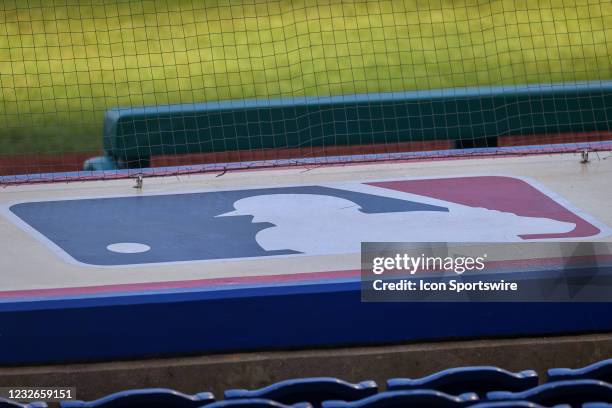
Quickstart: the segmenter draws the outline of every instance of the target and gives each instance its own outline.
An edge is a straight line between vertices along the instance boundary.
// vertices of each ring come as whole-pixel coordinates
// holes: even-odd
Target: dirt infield
[[[308,146],[296,148],[248,150],[177,155],[163,155],[151,157],[150,167],[158,167],[218,163],[257,161],[270,161],[286,159],[351,155],[379,154],[403,152],[430,151],[452,149],[458,147],[450,140],[437,140],[435,141],[417,141],[381,144],[342,146]],[[39,154],[0,155],[0,176],[78,171],[82,170],[84,161],[92,157],[103,155],[98,151],[75,153]],[[597,131],[595,132],[579,132],[544,135],[526,135],[500,136],[486,141],[493,145],[473,147],[504,147],[562,143],[566,144],[612,140],[612,131]]]
[[[601,141],[612,140],[612,131],[595,131],[593,132],[578,132],[564,133],[552,135],[524,135],[498,136],[497,141],[499,146],[509,147],[510,146],[515,146],[536,145],[546,143],[556,144],[567,143],[594,142]]]
[[[451,140],[440,140],[438,141],[422,141],[381,144],[336,146],[310,146],[295,148],[276,149],[246,150],[222,152],[178,155],[174,156],[170,155],[152,156],[150,166],[154,167],[201,164],[206,163],[222,163],[256,161],[268,161],[297,158],[327,157],[332,156],[378,154],[419,151],[442,150],[454,148]]]

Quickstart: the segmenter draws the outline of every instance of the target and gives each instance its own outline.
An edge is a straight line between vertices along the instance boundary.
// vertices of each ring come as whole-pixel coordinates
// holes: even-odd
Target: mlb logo
[[[596,238],[606,233],[606,227],[574,208],[562,199],[525,179],[500,176],[470,176],[356,183],[347,183],[168,194],[19,203],[9,207],[12,214],[31,231],[79,263],[104,266],[137,265],[176,262],[238,259],[296,255],[309,256],[359,253],[362,241],[429,242],[505,242]]]

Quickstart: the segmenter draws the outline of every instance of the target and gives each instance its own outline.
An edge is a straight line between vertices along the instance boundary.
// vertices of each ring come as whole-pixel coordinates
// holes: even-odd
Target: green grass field
[[[87,0],[3,0],[0,9],[0,154],[59,153],[101,149],[103,112],[109,107],[207,101],[232,98],[261,98],[298,95],[316,95],[425,89],[448,87],[566,81],[612,78],[612,3],[608,0],[302,0]]]

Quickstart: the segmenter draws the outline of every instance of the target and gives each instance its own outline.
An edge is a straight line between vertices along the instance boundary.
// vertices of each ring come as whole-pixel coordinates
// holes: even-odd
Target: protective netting
[[[612,3],[608,0],[390,0],[290,0],[2,0],[0,7],[0,175],[26,175],[5,177],[3,182],[39,180],[35,173],[74,171],[54,178],[108,177],[126,174],[122,169],[182,165],[191,165],[180,169],[160,169],[157,173],[243,167],[258,165],[287,165],[305,159],[318,163],[336,161],[472,154],[547,151],[547,144],[563,143],[562,149],[584,148],[583,141],[600,148],[612,137]],[[107,169],[103,174],[82,171],[84,161],[93,156],[104,156],[87,162],[86,170]],[[512,150],[507,146],[533,146]],[[232,166],[210,164],[235,162]]]

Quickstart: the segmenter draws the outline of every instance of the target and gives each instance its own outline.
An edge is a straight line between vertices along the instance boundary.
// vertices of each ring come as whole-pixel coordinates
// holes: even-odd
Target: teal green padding
[[[114,170],[119,169],[118,164],[113,157],[107,156],[98,156],[89,159],[85,161],[83,166],[83,170],[87,171],[110,170]]]
[[[106,112],[104,130],[104,145],[106,153],[121,163],[147,163],[151,156],[264,149],[269,148],[320,147],[330,146],[441,140],[469,140],[497,136],[610,130],[612,117],[612,81],[476,88],[322,97],[300,97],[271,100],[246,100],[115,109]]]

